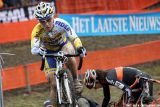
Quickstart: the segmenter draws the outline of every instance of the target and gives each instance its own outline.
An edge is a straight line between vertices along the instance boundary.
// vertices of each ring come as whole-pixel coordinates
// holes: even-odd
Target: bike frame
[[[82,56],[81,58],[80,55],[81,54],[76,54],[72,55],[68,54],[65,55],[63,51],[61,51],[56,54],[40,54],[42,57],[41,71],[42,69],[43,71],[45,62],[45,57],[54,57],[56,60],[56,64],[57,68],[56,66],[57,69],[56,69],[54,77],[55,77],[56,81],[57,92],[59,104],[62,104],[62,97],[61,93],[62,89],[62,82],[63,80],[64,85],[64,86],[66,90],[67,97],[70,105],[71,104],[73,103],[71,94],[69,93],[71,93],[70,88],[68,82],[69,84],[68,75],[65,71],[63,74],[63,78],[62,79],[60,78],[59,73],[59,71],[63,70],[65,61],[67,60],[68,60],[67,57],[75,57],[79,56],[80,58],[79,67],[78,65],[78,70],[80,70],[82,66],[83,60]],[[58,57],[62,58],[67,58],[66,59],[64,59],[64,61],[60,60]],[[61,82],[60,80],[62,80]]]
[[[146,77],[140,76],[136,78],[138,78],[144,80],[143,89],[141,94],[138,100],[137,101],[136,106],[137,104],[137,107],[139,102],[141,106],[142,104],[142,107],[143,107],[143,99],[146,97],[151,97],[149,91],[149,82],[153,83],[157,83],[160,84],[160,81],[158,80],[148,78]]]
[[[144,97],[149,97],[150,96],[149,91],[149,85],[148,81],[144,81],[143,88],[142,92],[139,98],[136,103],[136,105],[137,107],[139,102],[141,106],[142,104],[143,106],[143,101]]]
[[[152,79],[145,77],[139,76],[141,77],[136,77],[136,78],[144,80],[143,89],[141,94],[136,103],[136,106],[134,107],[143,107],[143,99],[146,97],[151,97],[149,93],[149,82],[160,84],[160,81],[158,80]],[[112,105],[114,105],[114,107],[118,107],[118,105],[121,101],[124,107],[125,107],[126,103],[125,99],[126,100],[127,100],[126,97],[126,93],[123,93],[119,101],[117,102],[119,103],[113,102],[109,103]],[[134,92],[137,90],[132,90]]]
[[[142,104],[143,106],[143,100],[145,97],[149,97],[150,96],[149,91],[149,85],[148,81],[144,81],[143,88],[141,95],[140,95],[138,100],[137,101],[136,105],[138,105],[139,102],[141,106]]]
[[[65,63],[61,63],[63,62],[57,59],[56,60],[57,64],[56,62],[57,68],[55,73],[55,77],[57,86],[57,91],[59,104],[62,104],[61,90],[61,86],[62,87],[60,82],[60,78],[58,77],[60,77],[58,73],[59,73],[59,71],[63,69],[63,64]],[[63,79],[62,79],[64,83],[65,88],[66,90],[68,99],[70,104],[72,104],[72,100],[70,95],[70,91],[68,83],[68,77],[67,73],[64,72],[63,75]]]

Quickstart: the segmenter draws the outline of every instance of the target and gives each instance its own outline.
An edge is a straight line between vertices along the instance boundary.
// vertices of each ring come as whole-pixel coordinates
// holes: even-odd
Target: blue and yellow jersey
[[[39,23],[35,26],[32,32],[31,37],[31,48],[36,47],[41,47],[48,50],[57,51],[61,49],[67,42],[71,42],[73,43],[75,48],[79,48],[78,47],[82,46],[82,44],[80,40],[75,32],[68,23],[64,20],[59,18],[55,18],[53,23],[54,25],[53,29],[49,32],[46,32],[42,25]]]

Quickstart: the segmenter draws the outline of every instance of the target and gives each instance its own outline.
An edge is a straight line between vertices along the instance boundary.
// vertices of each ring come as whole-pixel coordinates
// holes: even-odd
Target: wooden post
[[[26,88],[29,94],[30,92],[31,94],[31,88],[29,79],[29,75],[28,72],[29,72],[27,67],[28,66],[24,65],[24,69],[26,82]]]

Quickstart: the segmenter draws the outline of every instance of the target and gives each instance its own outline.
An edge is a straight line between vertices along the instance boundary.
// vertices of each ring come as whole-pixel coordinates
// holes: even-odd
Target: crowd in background
[[[6,8],[15,7],[19,7],[23,6],[32,5],[36,4],[41,1],[52,2],[52,1],[55,2],[55,0],[0,0],[0,7],[1,9]]]

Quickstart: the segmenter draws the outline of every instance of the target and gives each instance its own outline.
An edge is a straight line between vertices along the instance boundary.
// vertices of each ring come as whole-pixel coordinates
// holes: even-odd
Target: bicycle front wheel
[[[76,107],[76,101],[75,90],[73,82],[73,79],[71,74],[69,70],[63,70],[63,74],[64,74],[62,78],[60,80],[60,87],[61,87],[59,91],[61,92],[62,104],[57,104],[58,107]],[[65,76],[65,72],[67,75],[67,79]]]
[[[139,103],[139,106],[144,106],[145,105],[151,107],[149,106],[154,107],[158,107],[159,105],[158,101],[156,100],[157,99],[152,96],[148,97],[145,97],[141,99],[141,103]]]

